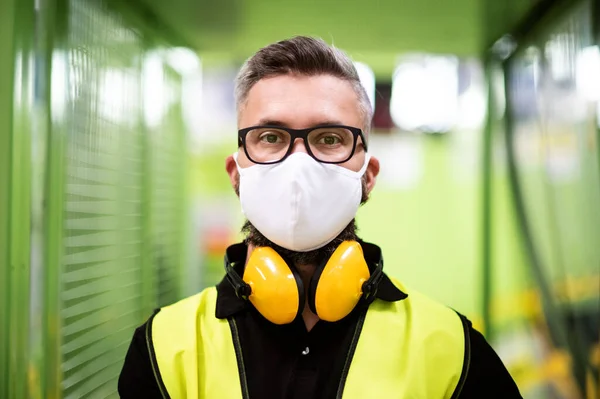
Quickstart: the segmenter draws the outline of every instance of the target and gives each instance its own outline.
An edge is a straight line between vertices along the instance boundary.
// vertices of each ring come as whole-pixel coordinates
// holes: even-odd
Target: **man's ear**
[[[367,195],[371,193],[376,183],[376,180],[380,170],[380,165],[379,161],[375,156],[371,156],[369,163],[365,172],[366,182]]]
[[[239,174],[235,160],[233,159],[233,155],[231,155],[226,158],[225,163],[225,168],[227,173],[228,173],[230,180],[232,186],[238,195],[238,189],[237,185],[239,184]]]

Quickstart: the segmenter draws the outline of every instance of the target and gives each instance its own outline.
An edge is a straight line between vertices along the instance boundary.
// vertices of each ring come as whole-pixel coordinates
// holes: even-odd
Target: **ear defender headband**
[[[333,322],[340,320],[349,314],[361,300],[369,303],[373,301],[380,281],[383,276],[383,261],[380,249],[376,245],[351,241],[344,241],[329,258],[324,260],[314,273],[308,288],[308,303],[311,310],[323,320]],[[270,247],[255,248],[247,261],[242,278],[234,269],[230,261],[234,254],[228,249],[225,256],[225,266],[227,278],[235,290],[237,296],[249,301],[265,318],[275,324],[288,324],[300,315],[305,305],[305,291],[303,282],[294,267],[290,267],[280,254]],[[377,260],[372,274],[365,258]],[[363,253],[363,245],[368,253],[366,257]]]

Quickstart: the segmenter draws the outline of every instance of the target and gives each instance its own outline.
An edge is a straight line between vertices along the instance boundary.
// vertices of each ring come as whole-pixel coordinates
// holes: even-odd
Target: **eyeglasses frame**
[[[309,155],[318,162],[326,164],[340,164],[348,161],[352,158],[356,151],[356,147],[358,143],[359,135],[366,153],[367,145],[362,129],[344,125],[323,125],[302,129],[295,129],[272,125],[257,125],[238,130],[238,147],[243,147],[245,153],[249,160],[256,164],[268,165],[283,162],[291,153],[296,139],[299,138],[303,139],[304,145]],[[353,135],[353,145],[352,150],[348,157],[341,161],[321,161],[313,154],[307,140],[310,133],[315,130],[325,128],[341,128],[349,130]],[[291,138],[289,147],[286,153],[280,160],[265,162],[258,162],[252,159],[247,149],[246,142],[246,137],[249,132],[256,129],[264,129],[267,128],[276,129],[285,131],[290,134]]]

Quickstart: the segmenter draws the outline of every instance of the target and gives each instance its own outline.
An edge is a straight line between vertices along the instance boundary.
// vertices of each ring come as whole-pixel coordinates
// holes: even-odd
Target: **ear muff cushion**
[[[301,279],[295,271],[291,269],[285,261],[274,249],[267,247],[260,247],[253,250],[244,270],[243,279],[251,288],[251,293],[248,299],[263,316],[274,324],[287,324],[292,322],[298,315],[304,305],[304,291]]]
[[[314,297],[308,300],[314,300],[314,310],[320,319],[331,322],[340,320],[349,314],[354,308],[362,296],[362,284],[369,279],[370,275],[369,269],[363,254],[362,248],[358,242],[352,241],[344,241],[335,251],[322,269],[314,290]],[[313,286],[311,281],[311,295]]]

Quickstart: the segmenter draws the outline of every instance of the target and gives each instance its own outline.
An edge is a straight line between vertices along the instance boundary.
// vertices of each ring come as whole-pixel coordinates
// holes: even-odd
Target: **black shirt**
[[[345,362],[354,332],[362,313],[367,310],[358,307],[347,317],[335,323],[319,321],[309,333],[301,317],[290,324],[280,326],[270,323],[247,302],[237,297],[233,288],[224,278],[217,286],[216,317],[221,318],[233,318],[237,326],[241,345],[249,397],[264,399],[284,399],[335,398],[339,387]],[[463,370],[465,379],[459,398],[473,398],[496,397],[506,399],[521,398],[518,388],[497,355],[480,333],[473,329],[470,322],[461,316],[468,324],[470,346],[470,366],[468,370]],[[159,387],[152,370],[145,332],[146,324],[135,331],[119,380],[118,390],[122,398],[161,398]],[[377,298],[386,301],[402,300],[408,296],[399,289],[384,275],[377,292]],[[232,383],[240,384],[240,378],[232,375]]]

